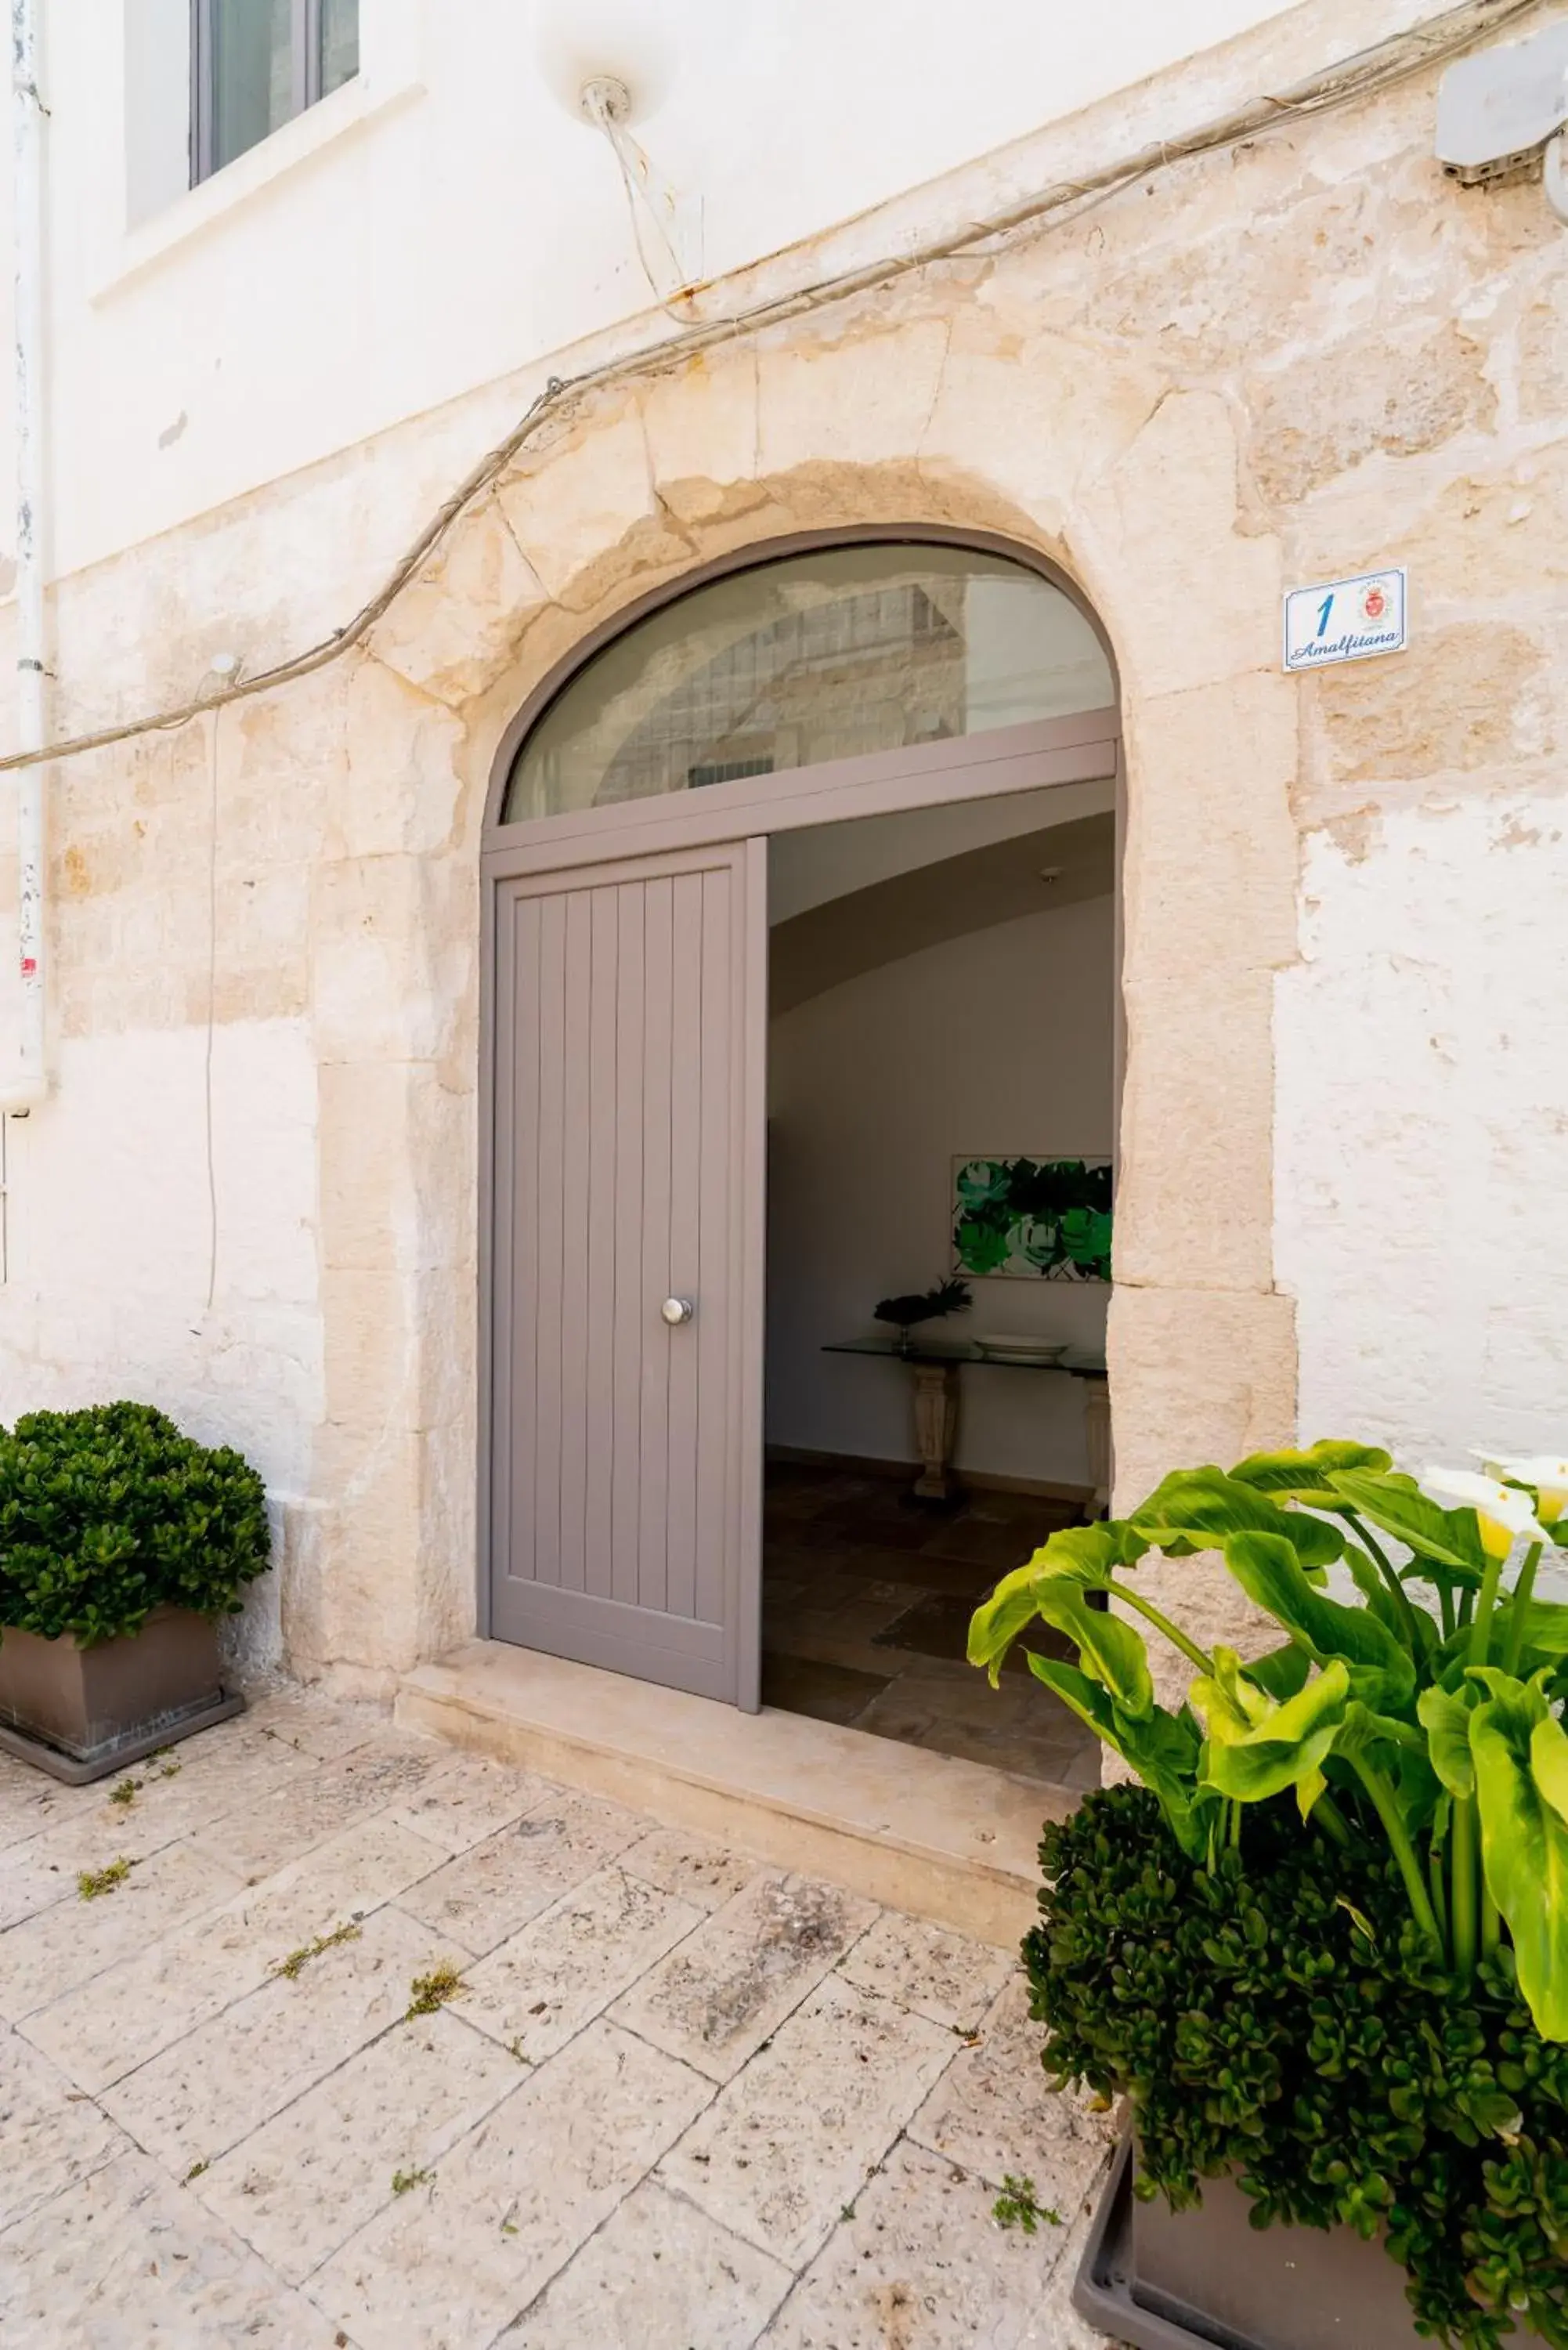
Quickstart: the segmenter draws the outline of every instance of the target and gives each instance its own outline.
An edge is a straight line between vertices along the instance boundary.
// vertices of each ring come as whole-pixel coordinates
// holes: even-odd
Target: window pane
[[[1108,706],[1116,698],[1107,657],[1078,607],[1039,575],[1006,559],[954,547],[895,544],[830,548],[768,563],[696,589],[614,639],[568,683],[524,743],[511,777],[503,820],[513,821],[691,788]]]
[[[321,59],[320,93],[325,96],[356,76],[358,70],[358,0],[321,0]]]
[[[212,95],[213,134],[213,168],[220,168],[265,138],[295,112],[291,0],[211,0],[213,45]]]

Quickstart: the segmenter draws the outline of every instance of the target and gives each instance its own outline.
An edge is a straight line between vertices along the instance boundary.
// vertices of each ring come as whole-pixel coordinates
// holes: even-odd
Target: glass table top
[[[1083,1378],[1106,1377],[1106,1357],[1085,1349],[1070,1348],[1058,1359],[1052,1361],[1012,1355],[990,1353],[975,1340],[912,1337],[905,1342],[891,1336],[870,1336],[827,1342],[821,1351],[883,1357],[915,1364],[978,1364],[989,1367],[1037,1371],[1054,1370]]]

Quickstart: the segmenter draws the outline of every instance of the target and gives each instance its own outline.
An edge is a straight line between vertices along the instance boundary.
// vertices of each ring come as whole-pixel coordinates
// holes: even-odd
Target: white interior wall
[[[951,1270],[949,1193],[953,1156],[988,1153],[1107,1154],[1113,1146],[1113,900],[1106,897],[1023,918],[882,966],[777,1018],[771,1025],[767,1438],[773,1443],[884,1459],[914,1459],[910,1378],[903,1366],[821,1353],[828,1339],[875,1332],[871,1308],[882,1295],[925,1288]],[[1088,1484],[1081,1383],[1058,1373],[980,1367],[963,1371],[959,1467],[1072,1484]],[[975,1305],[953,1330],[1038,1333],[1089,1348],[1103,1343],[1108,1287],[993,1278],[974,1282]]]

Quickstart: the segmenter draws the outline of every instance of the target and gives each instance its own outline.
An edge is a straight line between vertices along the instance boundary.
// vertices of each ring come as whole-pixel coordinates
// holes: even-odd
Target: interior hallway
[[[1029,1673],[1021,1648],[1011,1653],[997,1690],[963,1657],[969,1617],[994,1585],[1060,1526],[1080,1522],[1083,1513],[1073,1502],[979,1489],[957,1510],[935,1510],[909,1498],[909,1469],[894,1475],[774,1461],[768,1463],[764,1514],[763,1698],[767,1703],[1077,1791],[1099,1783],[1098,1745],[1073,1713]],[[1038,1627],[1036,1648],[1057,1638]]]

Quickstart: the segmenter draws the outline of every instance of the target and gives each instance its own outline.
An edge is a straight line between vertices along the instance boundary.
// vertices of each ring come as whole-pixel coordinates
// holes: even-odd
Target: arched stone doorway
[[[1110,816],[1121,756],[1116,682],[1103,633],[1059,574],[1012,543],[919,527],[837,533],[746,548],[620,615],[549,676],[508,728],[495,765],[483,851],[485,967],[481,1157],[481,1624],[493,1636],[751,1707],[757,1704],[769,845],[786,832],[980,802],[1102,786]]]

